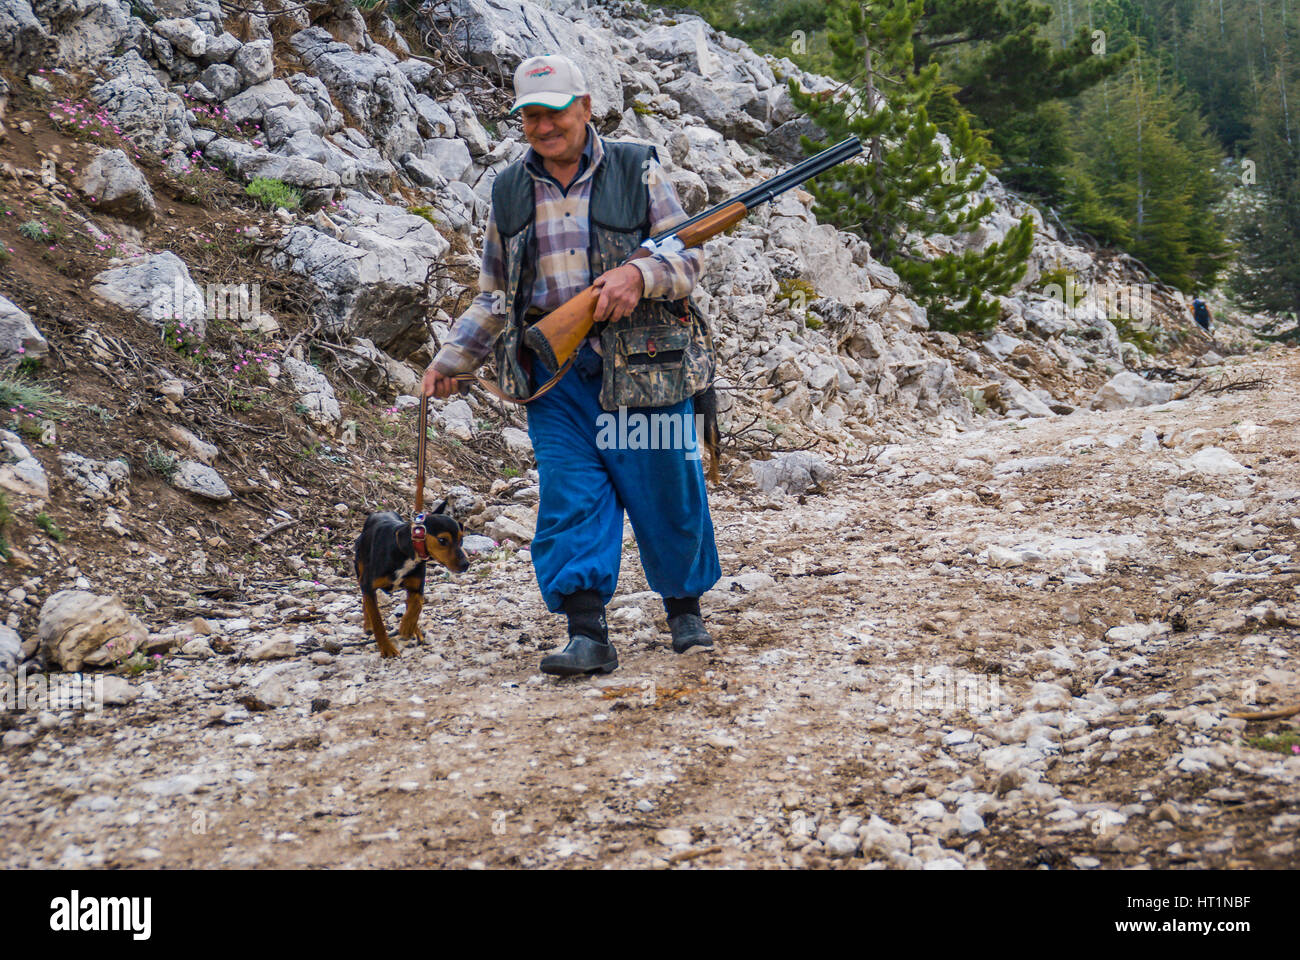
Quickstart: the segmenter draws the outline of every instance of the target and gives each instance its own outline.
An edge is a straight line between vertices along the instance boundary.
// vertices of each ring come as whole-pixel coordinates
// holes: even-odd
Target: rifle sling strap
[[[494,381],[481,376],[470,374],[459,375],[454,378],[463,383],[475,383],[496,397],[508,403],[526,404],[538,398],[547,392],[559,382],[572,365],[577,355],[576,350],[561,367],[559,371],[530,396],[521,399],[510,396]]]

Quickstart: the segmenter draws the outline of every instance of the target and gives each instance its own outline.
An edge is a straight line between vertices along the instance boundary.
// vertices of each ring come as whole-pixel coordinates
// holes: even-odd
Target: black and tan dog
[[[459,523],[447,513],[445,499],[432,512],[417,515],[413,522],[408,523],[395,512],[382,512],[369,515],[355,546],[355,567],[363,600],[365,632],[376,637],[382,657],[395,657],[399,651],[387,634],[377,600],[377,590],[382,589],[389,593],[399,587],[407,591],[406,609],[399,626],[399,636],[408,641],[414,637],[423,638],[418,622],[423,603],[426,561],[433,559],[454,572],[464,572],[470,565],[461,547],[462,531]]]

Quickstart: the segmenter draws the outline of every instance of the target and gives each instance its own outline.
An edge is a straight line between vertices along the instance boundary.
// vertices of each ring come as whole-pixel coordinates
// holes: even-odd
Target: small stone
[[[285,638],[272,638],[263,642],[253,649],[248,655],[251,660],[261,660],[282,659],[294,656],[296,652],[296,648],[292,640]]]
[[[1157,821],[1166,820],[1175,823],[1180,822],[1182,818],[1180,812],[1171,803],[1163,803],[1154,809],[1148,817],[1153,821]]]
[[[196,659],[208,659],[216,655],[207,638],[193,638],[182,645],[179,652],[184,657]]]
[[[251,711],[266,711],[290,705],[292,700],[288,692],[277,678],[271,677],[264,681],[254,689],[240,696],[239,701],[244,707]]]
[[[914,809],[917,816],[922,819],[939,819],[943,817],[946,812],[943,804],[936,800],[924,800],[916,803]]]
[[[462,540],[462,549],[468,554],[475,554],[490,551],[496,549],[497,545],[496,541],[489,537],[478,535],[467,535]]]
[[[682,829],[670,828],[666,828],[656,832],[656,841],[665,846],[680,846],[689,845],[691,841],[691,836],[689,831]]]
[[[985,823],[975,807],[971,806],[964,806],[958,810],[958,829],[962,836],[969,836],[985,829]]]
[[[171,478],[172,485],[178,488],[213,501],[222,502],[232,499],[233,495],[224,481],[212,467],[194,460],[184,460]]]
[[[103,701],[104,705],[120,706],[128,704],[135,700],[139,695],[139,690],[123,678],[112,674],[103,676]]]
[[[830,835],[825,842],[826,851],[831,857],[839,859],[850,857],[856,853],[860,845],[860,838],[837,832]]]
[[[136,787],[141,791],[155,796],[174,796],[191,794],[197,791],[201,783],[198,777],[190,775],[179,775],[170,778],[139,782]]]

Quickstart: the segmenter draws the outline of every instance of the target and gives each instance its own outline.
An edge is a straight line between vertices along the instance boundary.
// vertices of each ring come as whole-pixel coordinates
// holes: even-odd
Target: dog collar
[[[422,560],[428,560],[426,541],[425,514],[421,513],[414,518],[411,531],[413,548],[417,557]]]

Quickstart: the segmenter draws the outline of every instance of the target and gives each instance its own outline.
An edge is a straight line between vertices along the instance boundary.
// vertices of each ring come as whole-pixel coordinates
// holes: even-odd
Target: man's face
[[[586,141],[586,126],[592,117],[590,94],[575,98],[564,110],[556,110],[539,105],[526,105],[520,112],[525,136],[532,148],[544,159],[566,163],[574,163],[581,155]]]

